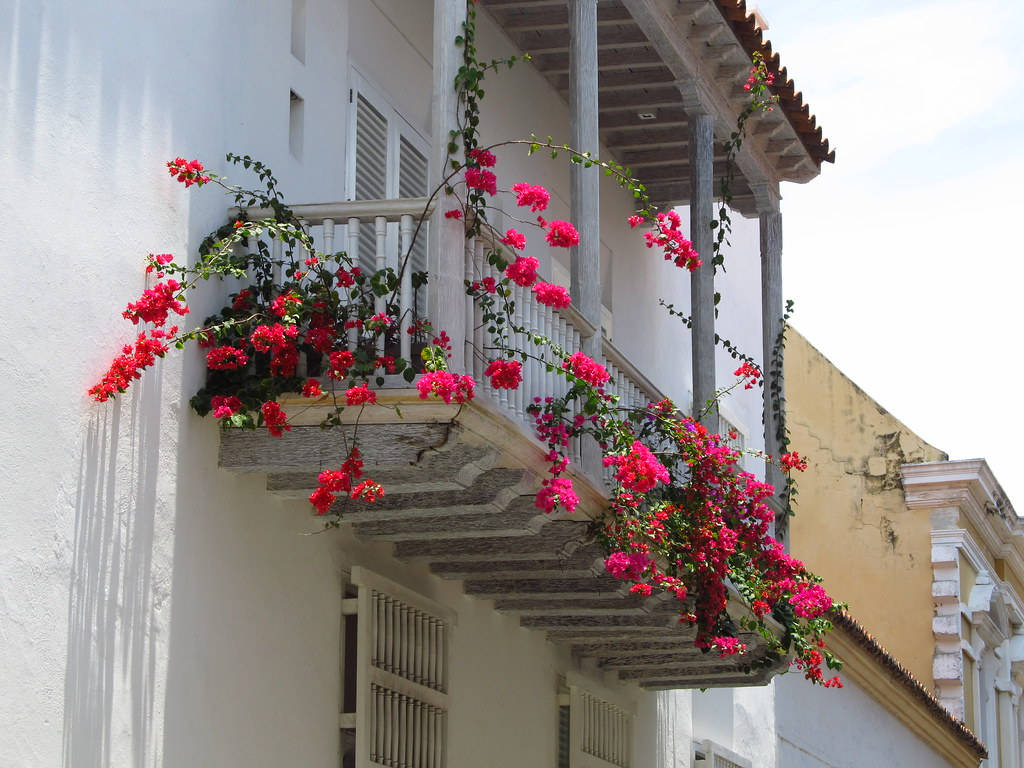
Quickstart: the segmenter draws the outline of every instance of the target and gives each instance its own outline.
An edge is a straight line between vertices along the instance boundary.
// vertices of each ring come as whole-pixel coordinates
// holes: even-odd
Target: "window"
[[[353,72],[353,87],[350,93],[351,110],[350,139],[349,197],[353,200],[388,200],[427,197],[429,181],[429,144],[369,82],[357,72]],[[376,272],[376,232],[373,222],[364,222],[359,229],[359,265],[366,273]],[[425,225],[413,244],[411,262],[414,273],[427,271],[427,234]],[[389,224],[387,234],[389,261],[385,266],[397,267],[399,245],[397,224]],[[421,289],[416,292],[416,310],[420,318],[426,314],[426,291]]]
[[[567,693],[563,693],[559,698],[558,768],[630,768],[632,753],[632,708],[620,701],[612,701],[615,697],[609,692],[598,693],[593,684],[571,673],[566,680]]]
[[[362,567],[353,567],[351,579],[358,595],[343,602],[344,627],[342,656],[344,687],[341,720],[344,768],[373,768],[377,766],[403,766],[407,768],[444,768],[446,757],[446,725],[448,706],[448,650],[454,615],[450,610]],[[354,741],[354,751],[345,756],[345,747]]]

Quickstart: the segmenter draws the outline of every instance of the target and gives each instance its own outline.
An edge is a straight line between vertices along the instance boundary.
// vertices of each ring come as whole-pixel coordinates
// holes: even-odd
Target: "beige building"
[[[824,579],[832,596],[849,604],[849,613],[863,623],[922,686],[986,745],[990,756],[983,766],[1021,766],[1021,696],[1024,674],[1024,527],[984,460],[950,461],[947,455],[925,442],[852,382],[799,334],[790,330],[786,351],[788,424],[793,448],[806,457],[811,468],[800,479],[791,529],[791,551]]]

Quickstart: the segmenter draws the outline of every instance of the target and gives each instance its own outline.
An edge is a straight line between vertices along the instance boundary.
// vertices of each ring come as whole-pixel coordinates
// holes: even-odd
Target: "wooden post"
[[[454,198],[441,193],[430,221],[429,234],[428,282],[430,312],[436,331],[446,330],[451,340],[452,350],[449,365],[454,372],[466,372],[465,350],[466,320],[465,302],[469,300],[464,289],[465,229],[462,220],[444,218],[443,213],[455,206]],[[466,15],[466,0],[434,0],[433,39],[433,84],[432,93],[430,189],[436,188],[449,170],[447,147],[451,131],[455,129],[458,104],[453,81],[462,62],[463,51],[453,42],[456,36],[462,34]]]
[[[692,364],[694,417],[712,432],[718,432],[718,416],[716,408],[705,413],[707,402],[713,398],[716,389],[715,372],[715,339],[713,241],[713,232],[710,226],[713,219],[714,196],[713,173],[713,117],[706,113],[697,112],[690,115],[689,155],[691,176],[690,233],[693,244],[703,262],[701,266],[691,274]]]
[[[583,164],[572,164],[570,168],[571,196],[571,217],[580,234],[580,244],[570,249],[571,269],[571,293],[576,308],[595,329],[594,333],[581,339],[582,352],[599,361],[602,351],[601,308],[600,171],[598,167],[585,168]],[[569,80],[571,139],[574,148],[598,158],[600,152],[599,139],[597,22],[597,0],[569,0],[570,74]],[[601,476],[600,450],[594,440],[586,440],[581,446],[581,461],[584,471],[596,478]]]
[[[764,425],[765,451],[777,460],[780,453],[779,422],[778,414],[784,406],[784,383],[781,350],[777,348],[783,327],[783,308],[781,262],[782,248],[782,222],[776,198],[770,205],[762,210],[759,216],[762,302],[762,321],[764,401],[763,421]],[[776,464],[768,464],[766,470],[766,481],[776,488],[776,499],[785,486],[785,476]],[[786,524],[780,517],[777,521],[777,535],[780,539],[785,536]],[[778,508],[777,514],[784,512]]]
[[[599,199],[600,171],[597,167],[584,168],[582,164],[574,164],[570,166],[572,220],[580,233],[580,244],[571,249],[571,292],[576,308],[599,331],[583,341],[583,350],[595,359],[600,355],[601,297],[600,272],[600,212]],[[597,5],[597,0],[569,0],[570,44],[570,114],[572,146],[579,151],[590,152],[595,158],[599,155],[598,108]]]

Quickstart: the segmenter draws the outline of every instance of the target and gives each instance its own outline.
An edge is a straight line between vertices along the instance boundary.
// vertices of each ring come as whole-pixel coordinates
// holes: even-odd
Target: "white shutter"
[[[426,197],[428,191],[428,160],[426,154],[414,145],[408,136],[402,135],[400,140],[398,188],[400,198]],[[409,267],[415,272],[425,272],[427,268],[427,223],[424,222],[413,245]],[[419,288],[416,297],[416,315],[421,318],[427,314],[426,300],[427,294],[426,288]]]
[[[358,586],[358,615],[356,722],[356,768],[396,767],[409,768],[443,768],[446,761],[446,732],[448,704],[448,648],[454,615],[450,610],[366,569],[355,567],[352,572],[352,583]]]
[[[633,715],[630,707],[622,702],[613,701],[613,696],[608,692],[597,693],[594,686],[574,673],[568,677],[569,701],[569,740],[570,768],[630,768],[632,751],[632,735]]]
[[[389,136],[388,119],[361,92],[356,95],[354,174],[354,200],[382,200],[388,198]],[[366,274],[373,274],[376,270],[375,258],[377,245],[374,222],[370,220],[359,223],[359,265]]]

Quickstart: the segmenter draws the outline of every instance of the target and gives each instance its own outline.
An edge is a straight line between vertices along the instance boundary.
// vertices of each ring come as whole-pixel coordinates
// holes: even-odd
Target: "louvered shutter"
[[[382,200],[388,198],[388,176],[389,160],[388,147],[389,127],[388,120],[362,93],[358,93],[356,99],[355,147],[355,173],[354,200]],[[359,230],[359,266],[368,274],[375,272],[376,236],[373,221],[362,221]]]
[[[398,188],[400,198],[426,197],[428,188],[428,161],[426,155],[415,146],[407,136],[403,135],[400,140]],[[425,272],[427,268],[427,225],[425,221],[412,247],[410,266],[413,272]],[[418,318],[426,317],[427,309],[426,303],[427,291],[421,287],[416,296],[416,309]]]
[[[356,768],[394,767],[413,768],[444,768],[446,761],[446,734],[448,703],[448,649],[454,614],[444,607],[363,568],[354,567],[351,581],[358,586],[357,694],[356,699]]]
[[[632,734],[633,716],[631,711],[620,702],[613,702],[610,694],[598,694],[592,685],[583,683],[580,677],[572,675],[569,680],[569,751],[571,768],[630,768],[632,751]]]

